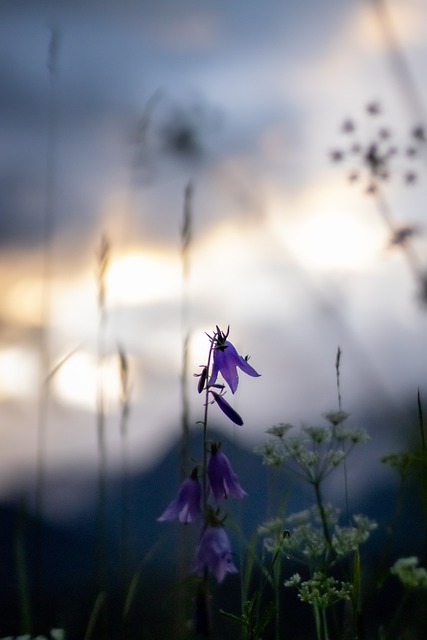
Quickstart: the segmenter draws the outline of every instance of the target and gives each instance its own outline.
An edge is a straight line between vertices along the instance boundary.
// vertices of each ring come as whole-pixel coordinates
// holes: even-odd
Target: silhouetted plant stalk
[[[121,456],[121,538],[121,565],[122,581],[124,585],[127,580],[129,571],[129,556],[128,552],[130,543],[129,536],[130,531],[129,514],[129,497],[128,486],[129,480],[128,457],[128,424],[130,409],[131,388],[129,378],[129,362],[125,352],[122,348],[118,349],[119,364],[120,390],[120,428]]]
[[[382,456],[381,462],[388,465],[398,474],[399,482],[397,493],[391,518],[386,530],[385,540],[381,550],[381,554],[377,564],[376,578],[373,582],[377,589],[381,588],[390,575],[390,567],[393,557],[393,542],[403,517],[405,505],[407,501],[408,484],[414,472],[418,472],[421,480],[421,498],[422,502],[421,509],[424,522],[425,538],[427,544],[427,511],[426,494],[427,458],[425,449],[424,426],[423,412],[420,393],[418,389],[417,398],[418,421],[421,437],[421,445],[419,450],[411,451],[405,450],[394,453],[390,453]],[[369,600],[370,593],[365,599]],[[427,557],[423,564],[427,564]],[[393,631],[390,625],[388,630]],[[424,554],[427,550],[425,545]],[[388,636],[388,632],[384,637]]]
[[[47,59],[47,66],[49,81],[47,124],[46,178],[45,201],[45,207],[43,223],[43,254],[40,322],[40,342],[39,346],[40,362],[40,380],[37,419],[37,441],[36,464],[35,500],[36,538],[35,583],[36,601],[41,593],[41,584],[43,573],[43,516],[46,472],[45,467],[46,432],[47,428],[49,396],[49,374],[50,362],[49,339],[51,292],[52,244],[53,237],[56,200],[58,129],[59,101],[58,97],[60,31],[56,28],[51,28]],[[37,602],[36,610],[40,607]]]
[[[156,541],[148,551],[137,567],[134,571],[127,587],[122,614],[122,619],[124,630],[123,637],[127,639],[126,629],[132,610],[138,601],[136,596],[139,584],[143,575],[144,567],[155,555],[164,542],[164,536],[156,540]]]
[[[407,148],[407,154],[415,158],[420,148],[422,152],[421,157],[427,162],[427,156],[425,128],[427,124],[427,112],[424,99],[396,34],[387,4],[384,0],[370,0],[372,11],[384,43],[390,65],[391,73],[401,98],[405,101],[410,117],[418,122],[412,129],[412,142],[418,142],[418,147],[411,146]],[[376,204],[382,218],[389,229],[391,236],[391,245],[401,247],[419,287],[419,297],[423,303],[427,305],[427,273],[426,266],[422,265],[412,246],[411,241],[419,231],[412,225],[398,225],[393,221],[390,208],[385,199],[384,194],[379,188],[379,181],[375,179],[370,190],[375,196]],[[388,159],[375,153],[364,157],[369,161],[384,163]],[[417,177],[413,171],[409,171],[405,177],[405,181],[409,184],[415,181]],[[377,104],[375,109],[370,110],[371,115],[377,115],[382,111]],[[388,179],[389,173],[387,169],[385,174],[375,176]],[[379,165],[374,167],[371,163],[371,169],[377,169]],[[371,146],[372,151],[376,151],[375,147]],[[390,131],[383,129],[383,133]]]
[[[89,618],[88,624],[85,631],[84,640],[91,640],[94,636],[95,631],[98,620],[103,610],[105,610],[106,600],[106,592],[100,592],[97,596]]]
[[[222,615],[239,624],[241,628],[241,640],[259,640],[273,617],[275,620],[275,639],[279,640],[284,637],[281,633],[280,626],[280,606],[281,596],[279,586],[281,571],[281,551],[279,548],[274,555],[268,568],[263,570],[261,585],[249,599],[248,594],[247,588],[242,593],[242,609],[240,615],[236,615],[222,609],[219,611]],[[266,589],[269,585],[273,585],[274,595],[274,600],[267,602],[263,601],[263,597],[265,593]],[[256,550],[250,549],[250,554],[253,558]],[[289,535],[287,531],[284,531],[283,536]],[[252,573],[249,568],[248,574]]]
[[[418,388],[417,395],[418,423],[420,430],[421,450],[421,454],[420,456],[421,460],[422,498],[422,507],[424,519],[424,565],[427,566],[427,448],[424,419],[423,408],[420,392]]]
[[[25,501],[22,499],[16,519],[14,539],[14,545],[17,581],[20,616],[20,628],[23,633],[31,633],[32,625],[32,617],[30,593],[28,575],[28,566],[26,550],[27,507]]]
[[[108,269],[110,256],[110,245],[108,240],[104,235],[101,239],[99,250],[97,254],[96,273],[98,312],[97,366],[96,415],[97,437],[99,459],[98,470],[98,580],[99,594],[108,594],[106,537],[107,533],[107,450],[105,428],[105,411],[104,376],[105,344],[105,328],[107,316],[106,307],[106,274]],[[104,605],[102,623],[103,637],[108,637],[108,625],[106,617],[107,613],[106,607]]]
[[[427,122],[427,115],[423,98],[415,80],[398,39],[385,1],[383,0],[369,0],[386,48],[389,59],[391,70],[402,98],[406,100],[411,116],[421,120],[425,123]]]
[[[193,187],[190,182],[186,187],[184,193],[183,220],[181,231],[181,247],[182,281],[181,322],[183,337],[182,369],[181,374],[182,425],[181,446],[181,480],[185,477],[188,467],[189,427],[189,408],[188,385],[188,354],[190,339],[189,316],[189,277],[190,267],[189,252],[191,244],[192,234],[192,205]]]
[[[342,352],[340,346],[338,346],[336,356],[335,363],[336,385],[338,405],[338,409],[337,414],[339,416],[343,415],[342,405],[341,388],[340,375],[341,377],[341,362]],[[348,485],[347,462],[347,456],[344,456],[343,463],[344,489],[345,497],[346,513],[348,522],[350,522],[349,496]]]
[[[410,186],[417,181],[418,175],[413,166],[413,162],[417,160],[421,151],[426,155],[426,136],[424,126],[419,124],[414,125],[406,140],[396,142],[393,138],[393,132],[389,127],[381,125],[380,118],[383,110],[378,102],[371,102],[366,107],[367,115],[377,127],[375,133],[366,141],[359,140],[356,121],[352,119],[344,120],[340,131],[348,138],[345,147],[331,151],[331,159],[337,163],[351,162],[348,178],[351,183],[362,184],[366,194],[370,195],[389,236],[389,248],[398,248],[402,251],[418,286],[420,299],[427,304],[427,265],[422,263],[414,247],[413,240],[420,233],[420,229],[412,223],[404,223],[397,220],[386,197],[385,186],[396,174],[394,163],[399,156],[407,164],[402,176],[404,185]]]
[[[217,381],[220,373],[234,395],[238,385],[237,367],[247,374],[254,377],[260,376],[248,362],[248,357],[244,358],[238,354],[233,344],[228,340],[229,328],[224,332],[217,326],[212,336],[208,335],[210,343],[206,364],[201,365],[201,373],[194,375],[198,378],[197,389],[200,394],[204,394],[204,404],[203,419],[197,423],[202,425],[202,463],[194,467],[190,474],[181,484],[177,496],[167,507],[157,520],[161,522],[176,519],[185,524],[190,523],[200,524],[199,540],[191,570],[199,576],[196,589],[193,623],[195,631],[208,638],[211,633],[209,581],[211,576],[220,584],[228,573],[236,573],[238,568],[233,564],[230,542],[224,527],[226,514],[221,515],[220,508],[222,501],[228,497],[242,498],[246,495],[226,455],[220,450],[221,443],[207,441],[209,409],[211,404],[216,404],[228,419],[240,426],[244,424],[242,418],[224,398],[225,384]],[[202,487],[199,481],[199,468],[202,475]]]
[[[182,482],[188,473],[189,463],[189,439],[190,435],[189,418],[189,396],[188,387],[189,365],[189,349],[191,336],[189,322],[189,299],[190,251],[192,235],[192,206],[193,186],[189,182],[184,189],[183,216],[181,231],[181,255],[182,277],[181,312],[181,328],[183,340],[181,380],[181,403],[182,407],[181,422],[180,455],[180,481]],[[190,586],[185,578],[187,573],[190,560],[189,532],[187,528],[181,527],[179,531],[179,540],[177,552],[178,581],[182,586],[179,595],[178,609],[181,615],[176,632],[179,637],[186,637],[187,631],[185,624],[190,596]]]

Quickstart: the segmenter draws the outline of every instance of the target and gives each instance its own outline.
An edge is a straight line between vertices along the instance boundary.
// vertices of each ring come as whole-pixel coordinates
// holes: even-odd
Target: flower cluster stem
[[[321,495],[320,486],[320,480],[312,482],[315,490],[316,501],[319,511],[321,522],[323,534],[326,542],[331,552],[333,552],[332,540],[330,534],[327,523],[327,519]]]
[[[329,636],[327,620],[326,611],[323,607],[321,611],[322,615],[322,616],[323,636],[324,640],[329,640]]]
[[[319,607],[315,604],[313,607],[315,620],[316,630],[317,640],[322,640],[322,633],[320,616]]]

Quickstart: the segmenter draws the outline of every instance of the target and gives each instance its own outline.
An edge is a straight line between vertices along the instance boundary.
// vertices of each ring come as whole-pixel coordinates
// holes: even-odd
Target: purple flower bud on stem
[[[230,420],[239,426],[243,426],[243,420],[241,417],[231,406],[224,398],[223,396],[215,392],[211,391],[215,401],[219,407]]]
[[[208,376],[208,370],[207,366],[203,366],[202,373],[199,375],[198,390],[199,395],[204,390],[206,381]]]

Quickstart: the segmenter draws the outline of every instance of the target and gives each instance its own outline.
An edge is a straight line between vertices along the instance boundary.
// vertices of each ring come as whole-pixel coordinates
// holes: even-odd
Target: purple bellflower
[[[219,373],[220,373],[229,386],[234,395],[237,388],[239,380],[237,372],[237,366],[245,373],[254,377],[258,377],[261,375],[248,363],[248,359],[239,355],[236,349],[231,342],[227,340],[229,329],[224,334],[217,326],[213,356],[213,364],[211,376],[209,382],[210,386],[215,384]]]
[[[188,478],[181,484],[177,498],[170,503],[161,516],[156,519],[161,522],[178,518],[180,522],[187,524],[199,520],[201,516],[201,509],[200,505],[201,499],[201,487],[197,475],[197,466]]]
[[[207,469],[209,488],[213,495],[216,502],[218,503],[229,496],[241,499],[248,494],[242,489],[237,476],[234,472],[226,455],[220,451],[220,444],[212,443]]]
[[[227,573],[239,573],[232,560],[231,548],[228,536],[222,525],[218,524],[213,525],[209,524],[204,530],[197,548],[195,560],[193,566],[193,571],[202,574],[208,570],[216,579],[220,583],[223,581]]]

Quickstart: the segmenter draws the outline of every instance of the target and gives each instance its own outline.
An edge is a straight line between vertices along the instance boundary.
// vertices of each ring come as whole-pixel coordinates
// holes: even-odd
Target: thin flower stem
[[[418,420],[421,438],[421,446],[424,463],[422,466],[422,485],[424,489],[422,493],[422,506],[425,520],[427,520],[427,493],[425,488],[427,487],[427,468],[425,463],[426,455],[426,446],[425,429],[422,404],[420,391],[418,388],[417,395]],[[425,548],[424,553],[425,557],[425,561],[427,564],[427,528],[426,525],[424,534],[425,540]]]
[[[106,487],[107,460],[107,455],[105,435],[105,405],[103,376],[104,328],[104,316],[101,314],[98,337],[98,369],[97,392],[97,411],[96,420],[98,444],[99,463],[98,470],[98,521],[97,525],[98,529],[98,582],[100,591],[100,595],[106,596],[107,586],[106,559],[107,558],[106,539],[107,485]],[[107,637],[107,623],[104,615],[103,624],[103,638]]]
[[[321,612],[322,614],[322,620],[323,634],[324,640],[329,640],[329,634],[327,620],[326,612],[325,608],[322,608]]]
[[[418,388],[417,397],[418,415],[421,437],[422,446],[422,450],[425,454],[426,450],[426,445],[425,432],[422,406],[421,397],[419,389]]]
[[[406,102],[407,107],[417,118],[426,119],[426,110],[423,98],[409,66],[396,33],[385,2],[382,0],[371,0],[371,4],[384,42],[386,46],[386,52],[389,58],[390,67],[396,81],[396,85],[399,89],[400,95]]]
[[[319,610],[318,606],[315,603],[313,606],[315,621],[316,630],[317,640],[323,640],[322,635],[322,630],[320,617]]]
[[[206,368],[207,374],[207,379],[205,393],[205,403],[203,423],[203,474],[202,478],[203,496],[203,511],[206,512],[208,494],[207,496],[207,430],[208,418],[209,396],[209,375],[212,356],[217,336],[217,333],[215,332],[211,341]]]
[[[108,588],[107,571],[107,543],[106,539],[107,529],[107,447],[105,429],[106,418],[105,411],[104,367],[105,347],[105,333],[107,316],[106,305],[106,274],[109,263],[110,247],[108,239],[104,235],[101,239],[100,247],[97,258],[98,315],[99,313],[97,344],[97,362],[96,417],[97,439],[99,460],[98,469],[98,510],[97,519],[98,547],[97,551],[98,557],[98,578],[99,592],[106,596]],[[108,638],[108,624],[107,609],[102,607],[102,638]]]
[[[281,606],[280,608],[281,600],[279,587],[280,583],[281,563],[279,562],[277,567],[275,567],[274,574],[274,581],[275,603],[275,640],[280,640],[281,636],[280,624],[281,614]],[[275,557],[275,561],[278,556],[278,551]]]
[[[181,231],[181,264],[182,268],[181,295],[181,329],[183,338],[182,351],[182,364],[180,380],[181,396],[181,427],[180,450],[180,481],[183,482],[188,475],[189,457],[190,425],[189,421],[190,407],[188,385],[189,351],[191,334],[189,322],[189,296],[190,254],[192,231],[192,184],[190,183],[184,188],[183,221]],[[182,587],[179,596],[178,609],[181,613],[177,622],[178,634],[181,638],[185,627],[187,611],[187,603],[190,598],[189,586],[186,580],[187,570],[190,560],[190,548],[189,531],[187,527],[180,527],[177,564],[178,579]]]
[[[336,381],[338,400],[338,410],[341,411],[342,409],[341,393],[340,378],[340,370],[341,356],[342,352],[340,347],[338,346],[336,358],[335,368],[336,370]]]
[[[49,329],[51,310],[52,247],[54,228],[56,204],[59,99],[58,87],[59,69],[60,31],[56,28],[51,28],[47,62],[49,77],[46,172],[45,205],[43,224],[42,287],[41,293],[39,358],[40,374],[37,414],[36,472],[35,485],[36,550],[35,569],[35,592],[38,601],[41,592],[44,573],[43,563],[44,549],[44,538],[43,515],[46,484],[46,443],[49,408],[50,386],[48,377],[50,365],[50,358]],[[37,613],[41,607],[41,603],[37,601],[35,609]]]
[[[95,601],[84,636],[84,640],[90,640],[93,636],[96,625],[101,612],[104,608],[106,597],[106,593],[100,592]]]
[[[338,403],[338,411],[341,412],[342,410],[342,399],[341,395],[340,374],[340,368],[342,352],[340,347],[338,346],[335,365],[336,373],[336,380]],[[347,466],[346,462],[347,456],[345,455],[343,462],[344,486],[345,498],[346,510],[346,514],[348,522],[350,522],[349,497],[348,488],[348,481]],[[344,445],[342,443],[342,450],[345,454]]]
[[[129,475],[128,452],[128,421],[130,409],[130,401],[128,383],[128,368],[126,355],[123,351],[119,351],[121,382],[121,395],[120,402],[121,406],[119,430],[120,432],[121,456],[121,559],[121,572],[123,584],[125,584],[128,578],[129,558]]]
[[[404,593],[400,600],[398,605],[395,609],[393,615],[390,620],[384,633],[383,634],[383,639],[386,640],[389,638],[395,637],[396,630],[396,626],[400,619],[408,603],[410,596],[410,592],[406,588]],[[391,635],[393,632],[393,636]]]
[[[388,228],[392,234],[396,231],[396,225],[389,205],[383,194],[378,187],[375,196],[375,201],[380,215]],[[422,270],[418,257],[409,243],[403,243],[401,246],[409,267],[414,277],[418,279],[421,278]]]
[[[188,379],[188,368],[189,352],[190,334],[188,317],[189,313],[189,306],[188,302],[189,294],[189,273],[190,269],[189,250],[191,245],[192,227],[192,198],[193,188],[191,182],[185,187],[184,198],[183,225],[181,231],[181,253],[182,275],[181,310],[181,324],[183,335],[182,370],[181,371],[181,388],[182,410],[181,423],[182,431],[181,438],[180,467],[181,481],[185,478],[188,472],[189,446],[189,416]]]
[[[323,503],[320,490],[320,481],[313,482],[315,492],[316,501],[319,511],[323,533],[326,543],[332,553],[333,551],[332,540],[330,534],[327,523],[326,514]]]
[[[29,586],[27,561],[25,544],[27,521],[27,510],[24,500],[22,500],[17,517],[15,528],[14,542],[18,592],[19,596],[20,624],[22,632],[30,634],[32,629],[32,615]]]

